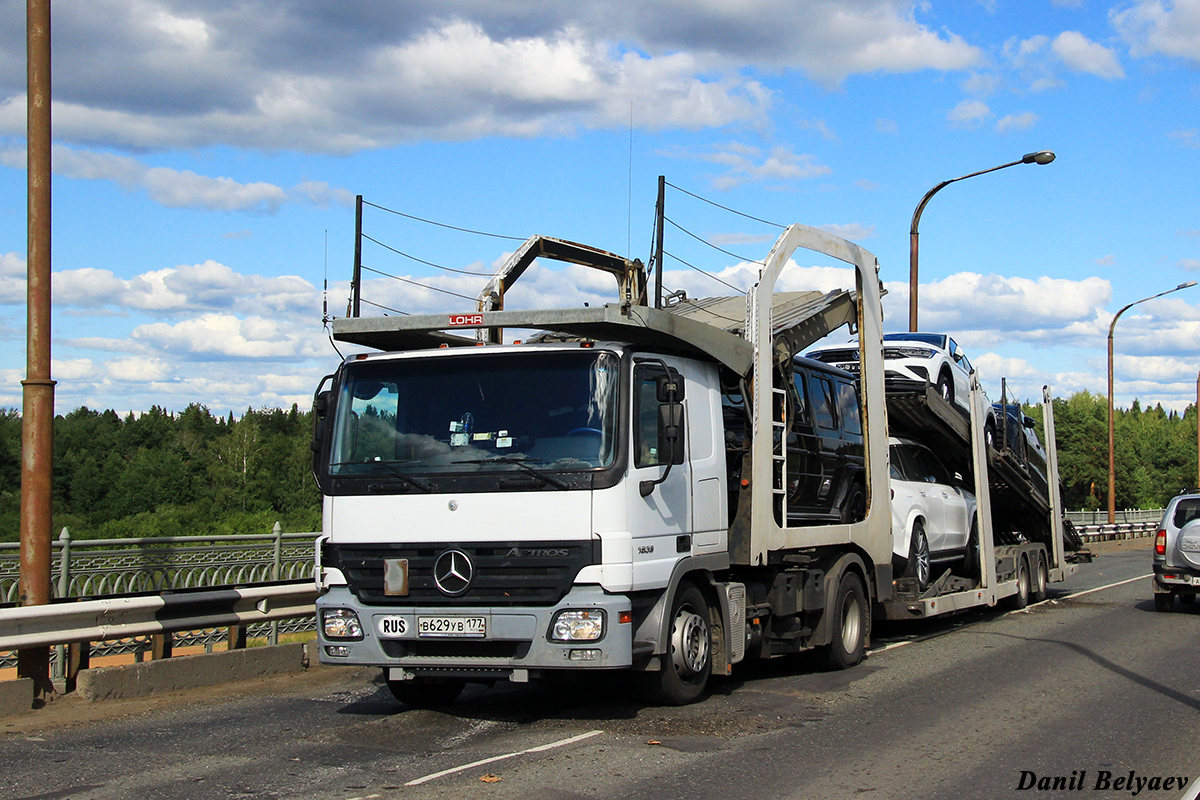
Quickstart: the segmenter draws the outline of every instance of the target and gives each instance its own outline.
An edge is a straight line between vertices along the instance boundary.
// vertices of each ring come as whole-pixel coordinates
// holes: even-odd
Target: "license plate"
[[[852,363],[846,363],[835,365],[839,368],[844,370],[848,372],[857,373],[861,367],[857,361]]]
[[[1190,580],[1191,585],[1196,586],[1200,586],[1200,576],[1192,576]]]
[[[449,637],[482,638],[486,636],[486,618],[481,616],[470,617],[419,617],[417,625],[418,637]]]

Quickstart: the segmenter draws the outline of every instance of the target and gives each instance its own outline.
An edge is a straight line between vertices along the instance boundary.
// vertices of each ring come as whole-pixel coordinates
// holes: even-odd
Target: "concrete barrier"
[[[241,649],[205,654],[181,656],[133,664],[99,667],[80,671],[75,689],[79,696],[90,701],[106,701],[149,696],[153,694],[247,680],[303,671],[306,662],[304,643],[292,643],[282,645]]]
[[[18,679],[0,682],[0,717],[9,716],[30,711],[33,703],[33,680],[29,678],[18,678]]]

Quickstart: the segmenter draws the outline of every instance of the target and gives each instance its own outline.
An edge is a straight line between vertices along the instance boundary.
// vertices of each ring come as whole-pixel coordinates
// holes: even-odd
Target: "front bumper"
[[[1153,564],[1154,581],[1154,594],[1189,594],[1200,593],[1200,570],[1183,567],[1169,567],[1157,563]]]
[[[632,665],[632,623],[619,621],[623,616],[629,620],[630,604],[628,597],[606,594],[599,586],[575,586],[557,605],[545,607],[433,607],[364,605],[344,586],[334,586],[317,600],[319,660],[324,664],[384,667],[421,677],[455,677],[480,680],[525,680],[540,671],[585,668],[623,668]],[[556,612],[567,609],[602,609],[605,621],[603,636],[595,641],[558,642],[549,640],[549,630]],[[486,621],[486,636],[479,638],[420,637],[417,633],[419,617],[483,617]],[[321,622],[323,609],[350,609],[356,612],[363,628],[361,640],[327,639]],[[401,626],[405,633],[381,635],[381,619],[389,618],[392,631]]]

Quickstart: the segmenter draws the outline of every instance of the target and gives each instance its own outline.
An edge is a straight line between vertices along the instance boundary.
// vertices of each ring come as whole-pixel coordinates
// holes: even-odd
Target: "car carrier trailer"
[[[807,226],[792,225],[778,239],[746,295],[649,307],[642,263],[562,240],[533,237],[497,272],[472,312],[334,320],[333,338],[382,351],[350,356],[318,388],[314,403],[314,472],[323,494],[323,531],[317,545],[319,655],[323,663],[381,667],[395,697],[413,705],[452,701],[466,682],[529,681],[555,673],[629,669],[653,701],[678,704],[698,699],[712,675],[729,675],[741,661],[815,650],[828,668],[853,667],[867,652],[873,618],[922,617],[1029,596],[1065,573],[1057,488],[1038,540],[995,546],[988,492],[996,483],[979,427],[925,419],[946,410],[911,404],[907,416],[958,442],[963,474],[973,474],[979,506],[979,577],[946,576],[919,594],[893,575],[888,453],[889,407],[883,381],[881,290],[876,257],[851,242]],[[846,523],[788,524],[787,370],[805,347],[844,325],[859,334],[865,508]],[[595,267],[615,275],[620,301],[595,308],[503,310],[504,292],[538,256]],[[774,292],[777,277],[796,249],[811,250],[854,266],[855,288],[831,292]],[[737,394],[748,418],[738,449],[727,449],[723,401]],[[1046,395],[1047,445],[1054,476],[1052,410]],[[502,343],[505,328],[532,332],[523,342]],[[971,400],[980,420],[982,393]]]

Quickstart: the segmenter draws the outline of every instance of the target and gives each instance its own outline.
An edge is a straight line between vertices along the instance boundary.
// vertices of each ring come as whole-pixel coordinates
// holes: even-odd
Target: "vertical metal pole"
[[[1108,393],[1107,401],[1108,433],[1108,455],[1107,522],[1111,525],[1115,523],[1115,437],[1114,414],[1114,367],[1113,344],[1113,330],[1120,313],[1126,309],[1122,309],[1110,324],[1107,340],[1107,356],[1108,362],[1107,371]]]
[[[27,293],[27,376],[23,383],[22,450],[20,532],[20,601],[23,606],[49,604],[51,597],[52,479],[54,383],[51,379],[51,185],[51,99],[50,0],[27,0],[27,165],[28,199]],[[22,649],[18,654],[18,676],[33,678],[35,700],[54,692],[49,673],[50,647]]]
[[[663,302],[662,280],[663,266],[663,230],[665,214],[665,176],[661,175],[658,178],[658,188],[655,213],[655,243],[653,256],[655,289],[654,308],[662,308]]]
[[[1200,488],[1200,373],[1198,373],[1197,382],[1197,401],[1196,405],[1197,417],[1197,455],[1198,459],[1197,474],[1197,482],[1196,486]]]
[[[361,278],[361,252],[362,230],[362,217],[363,197],[359,194],[356,198],[356,216],[355,229],[354,260],[352,282],[352,317],[360,317]]]
[[[280,522],[278,521],[273,525],[274,544],[273,561],[271,577],[272,581],[279,581],[281,576],[282,544],[283,531]],[[273,646],[278,644],[279,626],[279,621],[272,621],[270,625],[268,637],[268,643]]]

